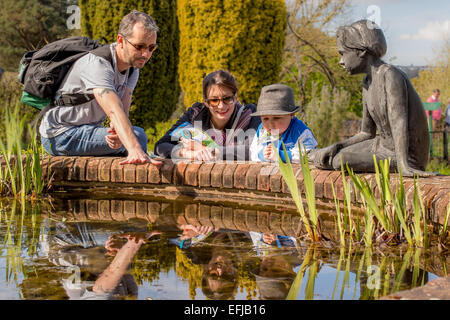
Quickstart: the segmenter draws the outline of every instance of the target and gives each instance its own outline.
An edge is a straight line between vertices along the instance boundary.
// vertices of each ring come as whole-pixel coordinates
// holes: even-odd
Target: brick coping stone
[[[289,190],[280,173],[279,169],[275,164],[250,162],[192,163],[179,162],[175,163],[170,160],[164,160],[162,165],[158,167],[152,164],[135,165],[131,164],[123,165],[118,164],[125,158],[113,157],[69,157],[56,156],[42,160],[43,172],[48,172],[51,179],[52,191],[93,189],[102,188],[120,193],[125,189],[128,194],[132,193],[149,195],[153,193],[164,194],[174,194],[186,192],[192,195],[207,193],[211,199],[215,198],[218,202],[235,198],[239,201],[249,200],[274,202],[274,205],[287,204],[293,203]],[[418,179],[423,201],[430,219],[434,222],[442,224],[444,220],[446,210],[450,202],[450,176],[436,176]],[[334,185],[336,196],[340,201],[344,200],[343,178],[340,171],[333,171],[321,170],[311,166],[311,174],[314,180],[316,199],[333,204],[334,200],[331,180]],[[406,194],[407,204],[411,208],[414,196],[414,178],[403,177]],[[303,178],[300,165],[292,164],[296,176],[300,192],[304,194]],[[376,195],[380,194],[376,185],[375,174],[365,173],[360,175],[370,182]],[[359,207],[362,203],[358,194],[352,192],[352,203]],[[391,188],[394,189],[399,180],[397,174],[391,174]],[[350,177],[344,177],[349,181]]]

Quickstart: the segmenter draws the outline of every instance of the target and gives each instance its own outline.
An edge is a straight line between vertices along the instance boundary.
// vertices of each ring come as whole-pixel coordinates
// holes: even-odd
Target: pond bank
[[[162,166],[158,167],[151,164],[139,165],[128,164],[123,166],[119,164],[125,158],[111,157],[52,157],[49,164],[47,159],[43,164],[45,173],[48,167],[51,180],[51,192],[60,193],[84,192],[90,194],[123,194],[137,197],[158,196],[170,199],[176,199],[183,196],[197,200],[225,203],[245,203],[249,205],[271,205],[295,208],[294,202],[276,164],[226,162],[220,163],[174,163],[170,160],[165,160]],[[430,220],[435,223],[443,224],[446,209],[450,202],[450,176],[438,176],[436,177],[420,178],[419,183],[424,204]],[[311,167],[311,174],[314,180],[316,199],[325,206],[334,207],[334,202],[331,181],[335,184],[337,198],[342,201],[344,197],[342,178],[340,171],[327,171]],[[414,190],[414,180],[410,178],[403,178],[408,206],[412,206]],[[300,191],[304,194],[303,178],[300,165],[293,165]],[[374,185],[375,194],[379,195],[374,174],[359,174]],[[361,198],[353,191],[352,202],[356,207],[361,207]],[[391,174],[391,187],[394,188],[398,180],[398,175]]]
[[[450,276],[446,276],[448,277],[444,277],[429,281],[426,285],[416,288],[409,290],[399,291],[389,295],[380,299],[383,300],[450,300]]]

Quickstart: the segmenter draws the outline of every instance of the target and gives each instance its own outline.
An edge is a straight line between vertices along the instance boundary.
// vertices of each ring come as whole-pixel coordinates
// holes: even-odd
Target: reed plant
[[[315,250],[316,249],[311,246],[309,246],[303,258],[303,260],[298,272],[293,282],[286,298],[286,300],[296,300],[299,292],[302,286],[302,284],[305,274],[306,271],[309,267],[310,266],[315,255]]]
[[[20,116],[20,105],[16,104],[14,108],[6,108],[4,126],[5,130],[4,137],[5,141],[0,140],[0,154],[2,157],[2,163],[0,169],[0,194],[21,197],[23,203],[28,195],[35,197],[41,196],[48,182],[44,177],[42,170],[41,161],[46,154],[39,142],[37,136],[36,128],[32,128],[29,124],[26,127],[27,115]],[[25,145],[24,140],[28,133],[31,141]]]
[[[318,210],[316,209],[315,188],[314,181],[312,177],[306,153],[299,143],[300,157],[301,172],[303,176],[303,180],[305,191],[306,202],[308,207],[308,215],[306,212],[303,205],[303,201],[292,166],[291,162],[287,153],[284,143],[282,144],[286,162],[286,163],[278,156],[279,169],[289,189],[308,234],[309,234],[310,239],[316,242],[320,241],[322,237],[321,235]]]
[[[363,177],[358,176],[347,165],[347,171],[353,182],[354,187],[359,191],[365,211],[364,219],[365,223],[364,242],[368,245],[372,245],[373,235],[378,234],[376,238],[376,242],[407,242],[409,246],[425,247],[429,246],[430,241],[426,217],[426,213],[421,195],[418,179],[414,178],[414,190],[412,211],[407,209],[406,200],[406,193],[404,187],[403,178],[401,172],[399,174],[399,180],[396,186],[396,191],[394,194],[391,189],[390,164],[390,159],[381,160],[378,163],[374,155],[375,177],[376,185],[379,191],[379,199],[376,197],[371,184]],[[372,220],[372,215],[375,220]]]
[[[382,243],[397,244],[405,242],[411,247],[429,247],[431,239],[426,212],[421,194],[419,179],[414,177],[414,190],[411,209],[407,209],[406,195],[403,178],[401,171],[395,188],[391,187],[392,179],[390,173],[390,159],[385,159],[378,162],[374,155],[375,179],[378,195],[374,191],[373,185],[363,177],[355,174],[353,170],[346,165],[346,170],[341,162],[341,170],[344,194],[343,207],[341,211],[341,202],[337,199],[335,185],[331,182],[335,206],[337,227],[340,245],[345,246],[354,242],[359,243],[363,242],[367,246]],[[296,178],[284,144],[283,147],[286,163],[278,156],[279,169],[289,189],[310,239],[317,242],[323,238],[321,232],[318,213],[315,203],[315,188],[306,154],[299,143],[301,172],[303,179],[306,200],[308,211],[304,208],[302,195],[299,190]],[[351,201],[352,190],[359,193],[364,211],[364,233],[362,231],[360,218],[358,214],[353,215]],[[448,207],[444,225],[440,232],[440,240],[442,244],[447,236],[447,226],[450,213]],[[346,172],[350,178],[351,182],[346,180]]]
[[[450,214],[450,205],[447,205],[446,209],[446,213],[442,227],[440,227],[439,236],[439,240],[440,244],[445,246],[445,245],[447,241],[448,230],[447,232],[449,220]]]

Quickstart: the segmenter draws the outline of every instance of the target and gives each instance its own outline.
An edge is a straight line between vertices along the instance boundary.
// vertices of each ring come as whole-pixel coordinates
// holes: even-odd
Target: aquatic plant
[[[16,197],[20,196],[23,202],[27,195],[40,196],[43,192],[48,182],[48,179],[43,179],[43,175],[41,161],[45,155],[45,152],[38,141],[36,130],[29,125],[25,126],[27,120],[27,116],[20,117],[20,105],[16,104],[14,109],[6,108],[4,127],[5,127],[5,142],[0,139],[0,152],[2,163],[0,167],[0,194],[9,195]],[[25,133],[29,133],[31,142],[23,149],[23,140]]]
[[[406,241],[409,246],[413,246],[424,247],[429,246],[430,241],[425,210],[418,182],[418,178],[414,178],[414,189],[412,210],[407,210],[405,189],[401,172],[399,174],[399,180],[396,186],[396,191],[394,194],[391,189],[390,166],[390,159],[382,160],[378,163],[374,155],[375,173],[375,177],[376,185],[379,191],[379,200],[376,196],[371,184],[363,177],[358,176],[347,165],[347,171],[353,182],[355,189],[359,191],[365,212],[364,217],[364,241],[366,245],[372,245],[372,240],[375,234],[377,243],[381,242],[398,243]],[[357,242],[361,239],[358,235]]]
[[[299,270],[295,278],[287,295],[286,300],[296,300],[300,289],[302,286],[302,282],[305,275],[305,273],[307,269],[311,263],[311,259],[313,259],[315,248],[311,247],[309,247],[303,258],[303,260]]]
[[[284,143],[282,143],[284,153],[286,161],[286,164],[278,154],[279,169],[289,189],[308,234],[312,241],[318,241],[322,238],[320,230],[320,226],[318,218],[319,216],[315,203],[316,202],[315,195],[315,187],[313,178],[311,174],[306,152],[302,152],[303,149],[299,141],[300,158],[300,162],[305,190],[306,201],[308,206],[308,217],[303,206],[303,200],[298,188],[297,180],[293,171],[291,162],[287,153]]]

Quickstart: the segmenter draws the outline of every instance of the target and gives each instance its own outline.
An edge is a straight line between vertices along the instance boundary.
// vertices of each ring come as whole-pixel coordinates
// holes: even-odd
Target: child
[[[284,162],[286,162],[283,146],[283,142],[291,162],[299,162],[300,157],[299,142],[303,151],[308,151],[317,147],[317,142],[311,130],[300,120],[294,115],[300,108],[295,106],[293,90],[288,86],[281,84],[273,84],[262,88],[256,111],[250,116],[261,116],[261,123],[258,129],[250,147],[250,160],[269,162],[277,161],[279,155]]]

